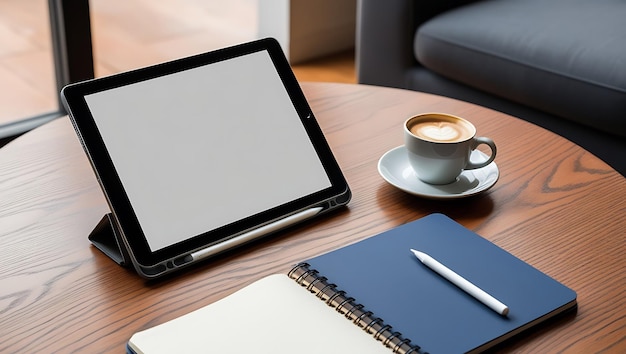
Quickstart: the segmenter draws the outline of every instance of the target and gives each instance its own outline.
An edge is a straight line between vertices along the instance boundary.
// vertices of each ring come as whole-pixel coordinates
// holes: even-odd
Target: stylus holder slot
[[[125,267],[130,267],[131,264],[129,255],[122,241],[119,229],[114,221],[111,213],[107,213],[103,217],[89,235],[88,238],[93,245],[118,264]]]

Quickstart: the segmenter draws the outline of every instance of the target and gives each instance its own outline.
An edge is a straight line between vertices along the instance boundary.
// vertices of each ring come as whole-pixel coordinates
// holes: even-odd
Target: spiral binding
[[[356,303],[354,298],[350,297],[343,290],[338,290],[336,285],[329,282],[327,278],[319,275],[316,270],[309,269],[309,264],[305,263],[300,263],[290,270],[288,275],[297,282],[337,311],[352,321],[387,347],[393,350],[393,353],[409,354],[414,353],[422,353],[418,345],[411,344],[409,339],[404,339],[399,332],[394,332],[391,326],[385,324],[383,320],[375,316],[371,311],[367,311],[363,305]]]

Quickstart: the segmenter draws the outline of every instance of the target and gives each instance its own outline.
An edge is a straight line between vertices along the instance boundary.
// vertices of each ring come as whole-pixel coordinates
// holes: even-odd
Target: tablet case
[[[111,213],[107,213],[102,218],[89,235],[88,238],[93,245],[118,264],[125,267],[129,267],[131,263],[130,257],[121,237],[119,229],[113,219],[113,215]]]

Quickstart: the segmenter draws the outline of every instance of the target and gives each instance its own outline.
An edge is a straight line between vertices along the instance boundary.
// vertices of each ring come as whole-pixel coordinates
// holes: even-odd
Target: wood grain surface
[[[302,86],[353,192],[353,199],[345,209],[249,245],[159,281],[147,282],[107,258],[88,243],[87,234],[108,210],[88,162],[67,118],[62,118],[26,134],[0,149],[0,352],[105,352],[120,353],[131,334],[207,305],[270,273],[286,272],[296,262],[354,242],[434,212],[442,212],[577,291],[579,304],[578,315],[563,318],[507,343],[498,350],[505,352],[547,353],[626,352],[626,187],[626,180],[599,159],[559,136],[510,116],[464,102],[416,92],[358,85],[309,83]],[[377,161],[386,151],[402,144],[402,122],[412,114],[433,111],[462,115],[477,125],[478,133],[493,138],[497,143],[500,179],[494,187],[481,195],[461,200],[431,201],[406,194],[387,184],[377,173]]]

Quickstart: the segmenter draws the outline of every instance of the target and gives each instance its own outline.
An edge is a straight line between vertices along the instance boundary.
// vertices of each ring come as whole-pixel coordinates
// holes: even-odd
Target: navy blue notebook
[[[308,260],[291,272],[290,276],[339,310],[388,346],[400,352],[413,348],[432,353],[455,353],[483,351],[537,324],[564,312],[577,309],[576,293],[567,287],[444,215],[433,214],[362,241]],[[501,316],[425,266],[410,251],[411,247],[428,254],[507,305],[510,309],[508,316]]]

